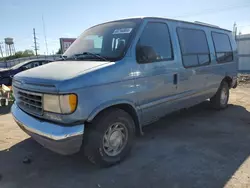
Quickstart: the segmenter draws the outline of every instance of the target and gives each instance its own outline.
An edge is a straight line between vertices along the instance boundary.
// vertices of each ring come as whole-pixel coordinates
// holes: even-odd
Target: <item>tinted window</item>
[[[37,62],[33,62],[32,65],[33,67],[32,68],[40,66],[40,62],[38,60]]]
[[[205,53],[209,53],[209,49],[208,47],[205,33],[201,30],[197,30],[184,28],[178,28],[178,34],[180,41],[181,49],[183,54],[190,54]]]
[[[218,63],[220,63],[229,62],[233,60],[233,54],[231,44],[229,38],[229,36],[225,34],[220,33],[212,32],[212,36],[214,44],[216,55]]]
[[[183,63],[184,67],[188,67],[206,65],[211,62],[210,61],[210,54],[206,36],[205,32],[202,30],[193,29],[187,28],[178,28],[177,30],[180,46],[181,47]]]
[[[24,66],[27,70],[28,69],[33,68],[33,63],[29,63]]]
[[[137,57],[137,61],[140,63],[146,63],[160,61],[168,60],[173,59],[172,47],[171,42],[169,31],[167,25],[163,23],[148,23],[144,29],[142,33],[136,48]]]
[[[40,61],[40,65],[43,65],[49,63],[51,61],[46,60],[44,61]]]
[[[24,66],[26,69],[34,68],[35,67],[40,66],[40,62],[39,61],[35,61],[30,63],[29,63]]]

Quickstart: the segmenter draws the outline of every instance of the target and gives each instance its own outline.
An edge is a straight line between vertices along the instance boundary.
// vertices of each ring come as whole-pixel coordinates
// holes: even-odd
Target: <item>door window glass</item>
[[[169,32],[168,27],[166,24],[162,23],[148,23],[145,27],[142,33],[136,48],[137,60],[140,63],[149,63],[153,62],[169,60],[173,59],[173,54],[170,36]]]
[[[220,63],[230,62],[233,61],[233,53],[230,41],[228,35],[222,33],[212,32],[212,36],[214,44],[216,54],[217,62]]]
[[[186,28],[178,28],[177,31],[178,36],[182,54],[182,58],[184,67],[189,67],[206,65],[210,63],[210,54],[206,36],[205,32],[202,30]]]

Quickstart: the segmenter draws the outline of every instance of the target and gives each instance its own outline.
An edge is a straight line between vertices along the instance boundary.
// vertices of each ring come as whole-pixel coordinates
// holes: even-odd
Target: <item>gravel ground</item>
[[[137,138],[135,146],[130,156],[122,163],[107,169],[100,169],[88,163],[88,161],[80,155],[75,155],[66,157],[56,154],[45,149],[30,138],[17,127],[7,109],[1,111],[0,120],[0,188],[35,188],[53,187],[66,188],[70,187],[75,188],[81,187],[92,188],[101,187],[105,188],[120,187],[166,188],[169,187],[179,188],[198,187],[250,187],[250,149],[249,145],[250,141],[250,85],[241,85],[237,89],[231,90],[230,103],[229,107],[225,110],[221,111],[215,111],[210,108],[207,101],[190,109],[177,112],[167,116],[163,119],[144,129],[145,135],[141,137]],[[23,160],[30,157],[31,161],[26,160],[26,165]]]

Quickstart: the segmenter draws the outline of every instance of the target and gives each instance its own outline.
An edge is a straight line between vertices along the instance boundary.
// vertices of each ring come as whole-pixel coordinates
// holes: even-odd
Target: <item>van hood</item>
[[[109,62],[93,61],[56,61],[58,62],[53,62],[45,65],[24,71],[20,73],[16,76],[17,79],[21,77],[24,78],[29,78],[44,79],[48,80],[53,81],[67,80],[74,77],[77,77],[78,75],[85,74],[92,71],[109,65],[114,63]]]
[[[52,88],[53,87],[56,89],[57,86],[64,81],[71,79],[80,75],[86,74],[93,71],[100,69],[104,67],[109,66],[114,64],[114,62],[92,61],[56,61],[58,62],[54,62],[34,68],[21,72],[14,76],[14,80],[13,84],[17,86],[18,87],[22,87],[23,89],[23,86],[20,86],[20,83],[26,87],[26,83],[28,85],[32,85],[48,87]],[[31,88],[26,88],[29,89]]]

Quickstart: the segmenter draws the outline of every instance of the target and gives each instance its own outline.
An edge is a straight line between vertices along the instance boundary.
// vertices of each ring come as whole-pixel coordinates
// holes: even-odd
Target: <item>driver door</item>
[[[168,109],[167,106],[173,96],[176,92],[177,86],[177,64],[174,59],[171,38],[168,26],[165,22],[148,22],[145,27],[143,31],[137,44],[136,50],[137,62],[139,65],[139,69],[141,76],[136,79],[136,85],[140,87],[138,94],[138,103],[142,111],[143,117],[143,124],[147,124],[158,119],[166,114]]]

